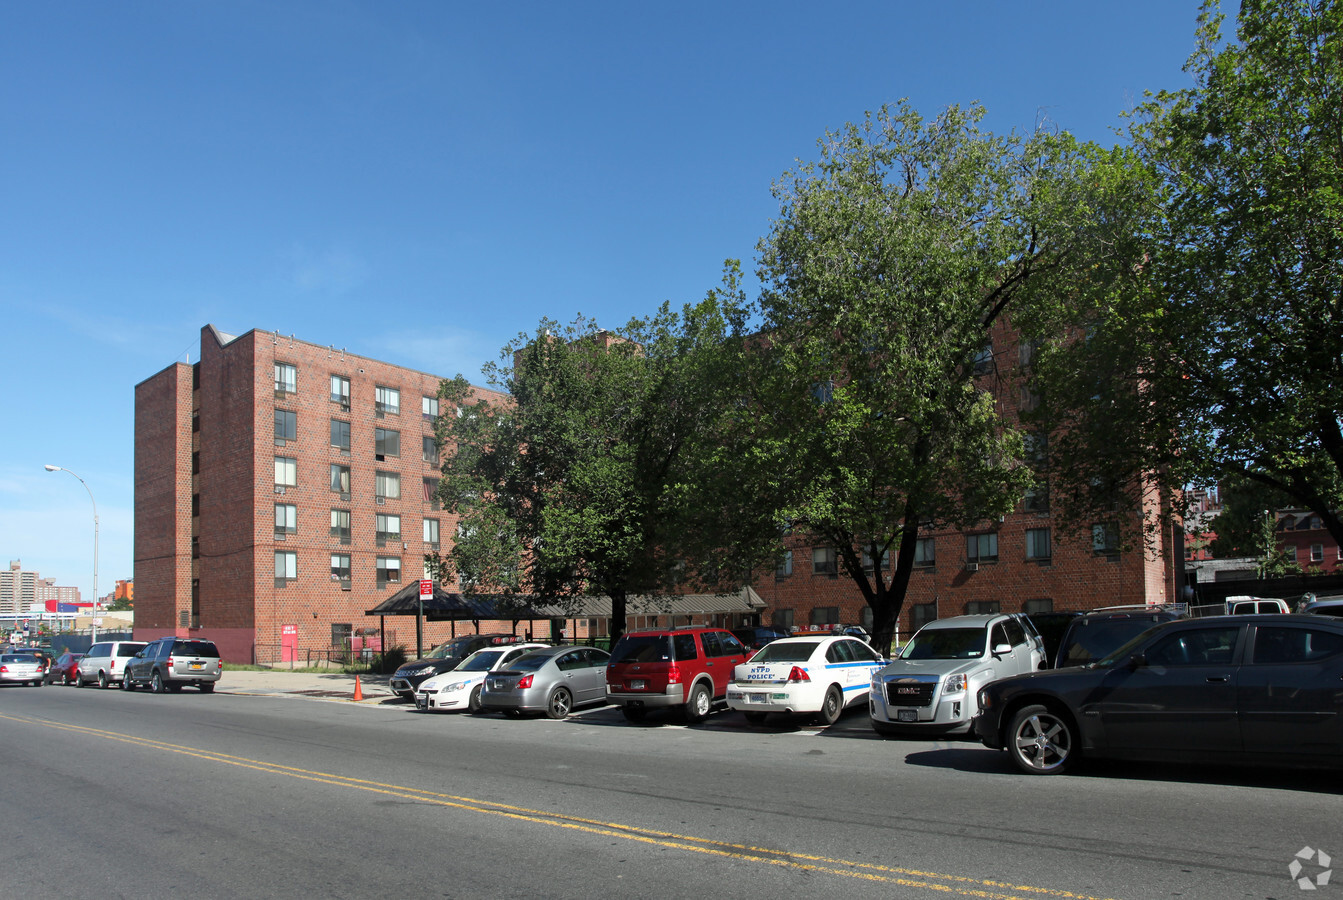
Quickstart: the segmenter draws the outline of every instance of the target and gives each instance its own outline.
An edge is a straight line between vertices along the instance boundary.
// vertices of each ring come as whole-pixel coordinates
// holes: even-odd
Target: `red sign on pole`
[[[419,583],[420,589],[419,594],[421,599],[432,599],[433,595],[433,582],[429,579],[421,579]]]

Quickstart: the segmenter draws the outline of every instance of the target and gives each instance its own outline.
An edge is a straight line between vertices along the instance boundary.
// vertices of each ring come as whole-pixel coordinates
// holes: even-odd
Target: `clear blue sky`
[[[75,478],[41,468],[46,462],[73,469],[92,489],[101,521],[100,594],[133,573],[133,387],[176,360],[196,360],[200,327],[209,322],[233,334],[260,327],[441,375],[463,374],[481,384],[480,366],[544,315],[567,322],[580,312],[608,325],[703,297],[730,256],[752,268],[755,244],[777,211],[769,185],[798,158],[813,158],[821,134],[904,96],[929,116],[950,104],[985,103],[993,131],[1030,130],[1041,116],[1083,138],[1114,144],[1120,115],[1148,90],[1188,86],[1182,67],[1193,45],[1197,0],[925,2],[500,3],[346,0],[194,0],[63,2],[0,3],[0,308],[3,312],[4,441],[0,441],[0,565],[14,559],[92,597],[92,505]]]

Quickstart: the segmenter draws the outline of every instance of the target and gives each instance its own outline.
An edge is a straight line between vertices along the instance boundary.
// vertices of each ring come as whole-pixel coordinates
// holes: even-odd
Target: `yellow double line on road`
[[[627,840],[655,846],[821,874],[825,874],[989,900],[1038,900],[1042,898],[1061,898],[1065,900],[1102,900],[1088,895],[1042,887],[1013,884],[738,844],[580,817],[321,772],[147,739],[138,736],[24,716],[0,714],[0,720],[35,725],[258,771],[439,806]]]

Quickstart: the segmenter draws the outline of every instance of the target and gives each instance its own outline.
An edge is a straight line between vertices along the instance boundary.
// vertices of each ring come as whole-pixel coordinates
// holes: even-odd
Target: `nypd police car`
[[[845,707],[865,703],[873,675],[888,663],[865,642],[846,635],[804,635],[775,640],[757,651],[746,663],[736,666],[726,696],[729,708],[742,711],[749,723],[761,723],[768,713],[813,714],[821,724],[828,725],[836,721]]]
[[[484,680],[488,672],[505,668],[514,660],[528,652],[550,646],[543,643],[523,643],[504,647],[491,647],[479,650],[467,657],[453,670],[433,676],[420,683],[415,696],[417,708],[424,711],[461,710],[476,712],[481,708],[480,697]]]

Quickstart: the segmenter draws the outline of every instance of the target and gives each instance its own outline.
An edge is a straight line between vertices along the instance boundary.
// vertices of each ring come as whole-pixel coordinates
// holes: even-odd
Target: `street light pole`
[[[93,506],[94,524],[93,609],[96,618],[99,600],[98,591],[99,530],[99,519],[97,511],[96,501],[86,482],[76,473],[64,467],[47,464],[43,466],[48,472],[64,471],[78,479],[88,493]],[[96,642],[96,624],[92,629],[92,637]]]

